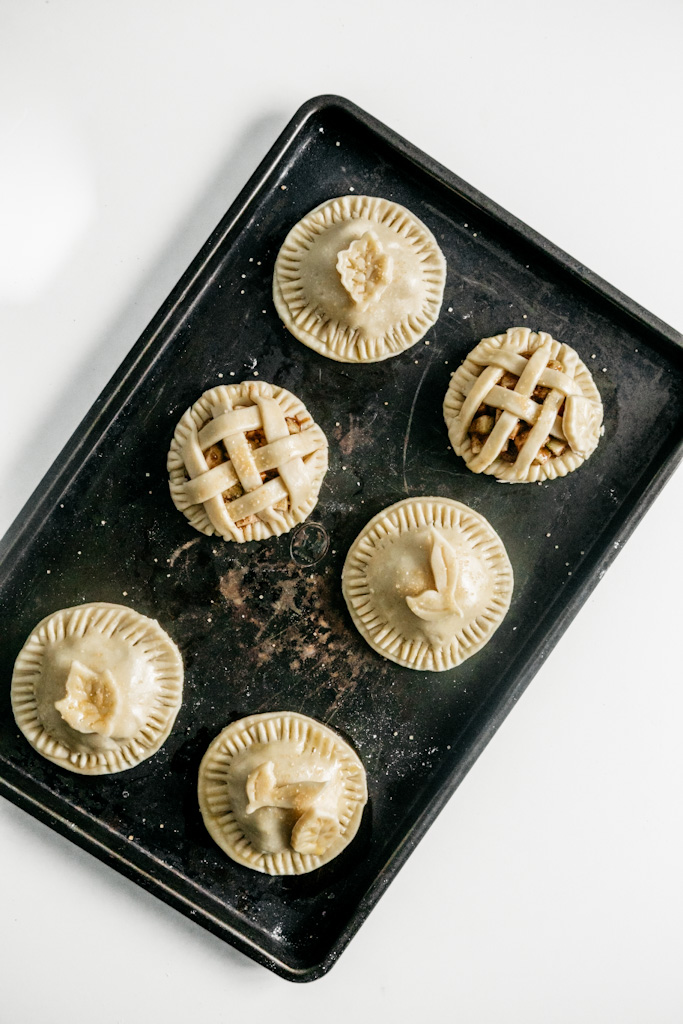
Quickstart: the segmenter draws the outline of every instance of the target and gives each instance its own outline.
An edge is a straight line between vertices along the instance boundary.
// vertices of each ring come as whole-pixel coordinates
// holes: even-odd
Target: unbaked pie
[[[374,362],[398,354],[418,342],[435,322],[439,314],[445,282],[446,262],[431,231],[407,209],[387,199],[348,195],[321,204],[296,224],[288,234],[276,259],[273,283],[273,297],[277,311],[289,331],[299,340],[323,355],[344,362]]]
[[[133,767],[157,751],[169,735],[182,701],[183,667],[178,648],[157,622],[125,606],[105,603],[91,603],[57,611],[38,623],[16,659],[11,687],[11,700],[16,722],[29,743],[45,758],[72,772],[90,775],[113,773]]]
[[[201,763],[198,784],[199,803],[204,822],[214,841],[235,861],[249,868],[273,875],[300,874],[314,870],[337,856],[355,838],[367,798],[365,770],[357,754],[337,733],[313,719],[294,712],[270,712],[241,719],[226,727],[209,746]]]
[[[371,647],[381,655],[406,667],[422,670],[442,671],[455,667],[483,647],[500,624],[509,607],[513,586],[513,572],[502,541],[485,518],[466,506],[451,499],[432,497],[407,498],[377,514],[360,533],[348,552],[342,575],[342,590],[356,628]]]
[[[507,332],[481,341],[453,375],[444,402],[444,414],[453,450],[464,458],[471,471],[489,473],[507,482],[532,482],[564,476],[578,467],[592,454],[602,433],[603,410],[600,396],[590,372],[572,348],[555,340],[547,333],[535,333],[526,328],[509,328]]]
[[[327,470],[327,440],[299,399],[284,389],[264,382],[248,381],[243,383],[218,386],[206,392],[184,415],[176,428],[167,461],[172,499],[196,530],[209,535],[218,534],[227,540],[245,542],[280,535],[306,519],[316,504],[320,486]]]

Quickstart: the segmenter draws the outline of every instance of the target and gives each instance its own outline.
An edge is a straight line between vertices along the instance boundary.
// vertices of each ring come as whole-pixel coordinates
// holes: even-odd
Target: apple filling
[[[209,470],[229,460],[223,443],[219,442],[204,450],[203,454]],[[254,430],[246,432],[244,436],[252,450],[263,447],[268,443],[262,427]],[[226,505],[245,493],[240,483],[236,483],[222,494]],[[290,435],[300,433],[302,428],[298,417],[285,417]],[[257,515],[249,515],[235,522],[236,527],[242,528],[259,520]],[[289,505],[289,497],[285,497],[271,507],[275,510],[287,512]],[[263,483],[278,476],[278,469],[271,469],[260,474]]]
[[[477,410],[468,431],[472,454],[479,455],[489,435],[502,414],[501,410],[482,403]],[[499,456],[503,462],[514,463],[521,451],[532,429],[531,425],[519,419],[511,432]],[[565,453],[568,447],[566,441],[548,435],[545,440],[532,464],[541,465]],[[511,372],[506,371],[497,383],[501,387],[512,390],[516,387],[519,377]],[[550,392],[550,388],[537,385],[530,397],[538,404],[542,405]],[[548,368],[563,371],[563,365],[558,360],[549,360]],[[564,410],[564,402],[559,410],[558,415],[562,417]],[[522,351],[521,355],[528,359],[530,353]]]

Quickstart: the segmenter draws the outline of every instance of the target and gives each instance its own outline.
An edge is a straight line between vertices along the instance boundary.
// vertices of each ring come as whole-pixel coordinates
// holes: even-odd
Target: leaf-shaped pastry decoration
[[[246,783],[246,792],[248,803],[246,809],[246,814],[251,814],[262,807],[270,805],[273,792],[276,787],[276,781],[273,761],[261,763],[248,777]]]
[[[251,814],[263,807],[278,807],[292,809],[300,813],[310,807],[323,789],[327,786],[329,780],[304,780],[297,782],[278,783],[273,761],[261,763],[248,777],[246,783],[247,806],[246,813]]]
[[[370,302],[377,301],[392,279],[393,262],[390,256],[385,253],[375,232],[367,231],[358,239],[352,242],[348,249],[339,252],[336,266],[341,278],[341,283],[354,303],[361,308],[365,308]]]
[[[437,592],[450,594],[454,595],[457,584],[457,564],[454,550],[433,526],[431,532],[432,543],[431,562],[431,567],[435,582]]]
[[[119,695],[116,683],[110,671],[95,672],[74,659],[71,664],[66,683],[66,696],[55,703],[55,707],[67,724],[76,731],[86,734],[95,733],[108,737],[112,735],[115,720],[119,705]]]
[[[338,836],[340,831],[339,823],[334,817],[317,811],[312,808],[299,817],[292,830],[291,839],[292,850],[300,854],[321,856]]]
[[[602,421],[602,415],[600,405],[581,395],[569,395],[565,402],[565,408],[562,420],[562,427],[567,441],[574,452],[580,456],[587,457],[594,449],[598,443]]]
[[[430,534],[432,542],[431,567],[436,587],[436,590],[428,590],[417,596],[407,596],[406,601],[411,611],[420,618],[430,621],[454,614],[463,615],[462,611],[456,600],[455,595],[458,582],[458,570],[456,554],[453,548],[434,527],[430,527]]]

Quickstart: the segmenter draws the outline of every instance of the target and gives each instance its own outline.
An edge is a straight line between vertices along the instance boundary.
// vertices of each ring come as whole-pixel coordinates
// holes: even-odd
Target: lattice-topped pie
[[[563,476],[577,468],[592,454],[602,433],[603,410],[600,396],[590,373],[573,348],[554,340],[548,333],[535,333],[526,328],[510,328],[506,333],[482,340],[453,375],[444,402],[444,414],[452,447],[473,472],[491,474],[507,482],[531,482]]]
[[[169,735],[182,700],[183,664],[177,647],[157,622],[125,606],[105,603],[92,603],[57,611],[37,624],[16,660],[11,687],[12,705],[17,724],[31,745],[45,758],[74,773],[93,775],[112,773],[131,768],[157,751]]]
[[[502,541],[485,518],[463,504],[447,498],[423,497],[405,499],[377,514],[363,529],[350,548],[342,573],[342,590],[355,626],[369,645],[381,655],[408,668],[443,672],[459,664],[482,648],[500,624],[509,607],[513,586],[513,572]]]
[[[278,313],[290,332],[300,341],[324,355],[343,362],[373,362],[401,353],[421,339],[438,318],[444,289],[446,262],[431,231],[407,209],[386,199],[349,195],[322,203],[294,226],[285,240],[276,260],[272,292]]]
[[[326,438],[299,399],[284,389],[264,382],[247,381],[242,383],[216,387],[208,391],[186,412],[177,426],[168,456],[171,495],[175,504],[197,530],[239,542],[258,540],[284,533],[306,518],[315,506],[328,463]]]
[[[357,754],[337,733],[313,719],[294,712],[272,712],[241,719],[226,727],[210,745],[200,765],[198,788],[199,804],[205,824],[214,841],[234,860],[247,867],[273,875],[300,874],[314,870],[337,856],[355,838],[367,798],[365,770]]]

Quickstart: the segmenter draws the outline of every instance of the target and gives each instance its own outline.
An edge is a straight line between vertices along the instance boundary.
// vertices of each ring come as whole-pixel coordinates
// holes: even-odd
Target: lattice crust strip
[[[575,469],[592,454],[602,433],[602,403],[591,374],[574,350],[543,332],[535,333],[526,328],[511,328],[504,334],[482,340],[453,375],[444,402],[444,416],[455,453],[464,457],[471,471],[489,473],[509,482],[527,482],[563,476]],[[475,429],[483,406],[495,413],[495,420],[482,436]],[[510,457],[509,442],[520,436],[515,457]],[[473,434],[479,442],[475,448]]]
[[[262,382],[248,382],[218,387],[206,392],[185,414],[176,428],[168,459],[171,494],[175,504],[198,530],[240,542],[279,535],[305,519],[316,504],[320,485],[327,469],[327,440],[301,402],[287,390]]]

